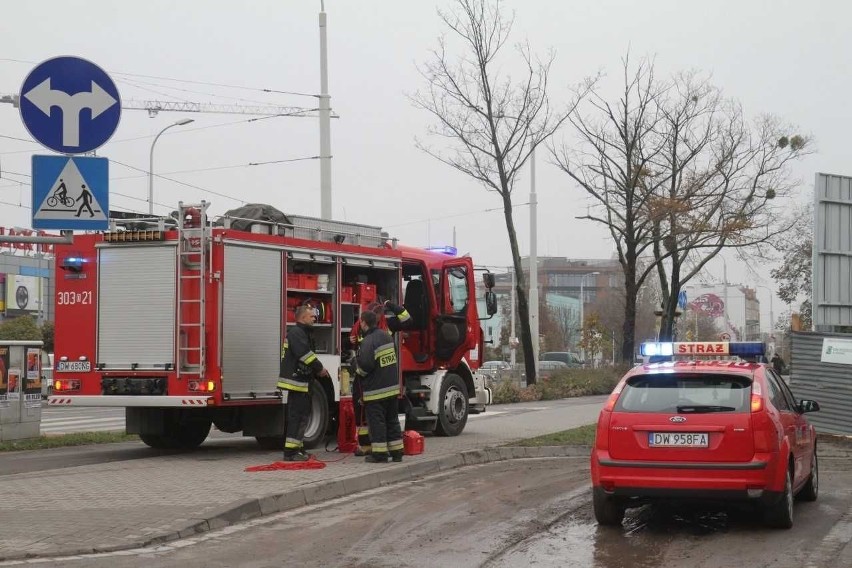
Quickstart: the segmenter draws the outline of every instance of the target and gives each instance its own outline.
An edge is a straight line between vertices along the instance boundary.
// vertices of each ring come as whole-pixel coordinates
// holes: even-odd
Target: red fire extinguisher
[[[351,396],[341,396],[339,403],[339,424],[337,441],[338,449],[341,453],[353,453],[357,448],[357,443],[355,417],[353,401]]]

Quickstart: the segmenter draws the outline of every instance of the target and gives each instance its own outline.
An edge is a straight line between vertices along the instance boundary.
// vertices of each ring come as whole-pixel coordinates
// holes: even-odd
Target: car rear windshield
[[[750,393],[751,381],[749,377],[721,374],[654,374],[634,376],[628,380],[616,404],[614,411],[651,413],[655,412],[684,414],[691,413],[734,412],[747,412],[750,407]]]

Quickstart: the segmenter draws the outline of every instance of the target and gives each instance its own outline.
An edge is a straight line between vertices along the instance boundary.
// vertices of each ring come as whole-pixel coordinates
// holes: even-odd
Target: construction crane
[[[221,104],[213,103],[201,103],[186,101],[167,101],[123,99],[120,108],[128,110],[146,110],[150,117],[154,117],[160,112],[178,112],[255,115],[262,116],[317,116],[308,113],[316,112],[319,108],[311,108],[270,105]],[[0,96],[0,103],[12,104],[15,108],[19,107],[19,95],[14,94]]]

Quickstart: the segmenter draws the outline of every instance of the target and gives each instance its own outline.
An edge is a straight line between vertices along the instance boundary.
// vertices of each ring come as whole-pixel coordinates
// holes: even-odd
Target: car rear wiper
[[[682,405],[677,407],[677,413],[684,413],[691,412],[698,413],[722,412],[729,411],[736,411],[735,407],[715,405]]]

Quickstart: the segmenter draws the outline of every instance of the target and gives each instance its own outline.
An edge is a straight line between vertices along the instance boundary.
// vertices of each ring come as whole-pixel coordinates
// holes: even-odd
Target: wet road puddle
[[[547,530],[520,542],[486,564],[490,567],[558,567],[569,566],[603,568],[650,568],[660,566],[663,562],[665,552],[676,542],[683,544],[695,539],[703,540],[723,535],[733,528],[750,530],[761,527],[759,515],[747,510],[727,510],[649,505],[628,511],[623,526],[619,528],[599,527],[593,518],[580,515],[569,516]]]

